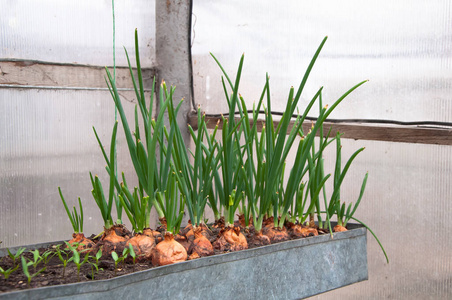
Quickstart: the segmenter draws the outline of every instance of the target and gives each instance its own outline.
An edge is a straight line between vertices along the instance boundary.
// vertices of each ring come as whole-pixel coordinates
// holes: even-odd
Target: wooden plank
[[[104,67],[98,66],[71,64],[50,63],[28,60],[0,60],[0,87],[40,87],[98,89],[106,89],[107,87],[105,80],[106,72]],[[128,67],[116,67],[116,80],[118,88],[123,89],[133,89],[133,85]],[[142,71],[145,88],[150,90],[152,86],[153,77],[157,74],[155,68],[147,68]],[[109,67],[111,73],[113,73],[113,68]]]
[[[344,133],[343,138],[359,140],[369,140],[393,142],[412,143],[428,144],[447,145],[452,145],[452,129],[440,128],[431,128],[410,126],[382,125],[355,124],[337,123],[333,123],[325,122],[324,127],[328,129],[332,127],[334,132],[339,132]]]
[[[332,133],[339,132],[344,133],[343,138],[359,140],[369,140],[393,142],[412,143],[446,145],[452,145],[452,128],[443,128],[421,127],[410,126],[390,125],[385,124],[383,125],[356,123],[340,123],[324,122],[324,130],[325,135],[332,126]],[[222,127],[221,118],[217,117],[206,116],[207,124],[208,128],[214,128],[218,121],[220,129]],[[197,118],[195,114],[191,114],[188,119],[189,123],[193,128],[197,128]],[[303,128],[304,132],[308,132],[312,123],[309,121],[303,123]],[[262,131],[263,120],[260,120],[257,126],[258,131]],[[288,130],[292,129],[293,121],[292,121]],[[275,126],[278,124],[275,121]]]

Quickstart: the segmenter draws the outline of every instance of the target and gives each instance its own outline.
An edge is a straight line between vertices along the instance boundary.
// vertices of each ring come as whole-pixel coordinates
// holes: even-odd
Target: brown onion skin
[[[126,243],[128,239],[127,239],[116,234],[116,230],[115,225],[108,229],[104,229],[104,233],[102,237],[98,243],[92,248],[92,253],[97,253],[98,249],[102,249],[102,259],[106,259],[111,258],[111,254],[114,250],[117,253],[122,253],[124,249]]]
[[[213,255],[214,254],[214,250],[212,245],[210,241],[207,239],[203,233],[203,229],[202,227],[198,227],[194,229],[195,240],[194,238],[193,245],[191,251],[192,253],[196,253],[200,257]]]
[[[156,245],[156,243],[154,238],[141,233],[138,233],[128,240],[125,246],[128,247],[130,243],[131,244],[133,248],[136,255],[136,260],[139,261],[143,261],[150,260],[152,253],[152,251]]]
[[[277,227],[273,227],[267,226],[268,227],[264,227],[262,231],[264,235],[265,235],[269,238],[271,243],[275,243],[289,240],[290,238],[286,228],[285,227],[281,228]]]
[[[341,232],[348,231],[345,227],[340,225],[336,225],[333,229],[334,232]]]
[[[240,231],[240,227],[235,227],[231,225],[220,231],[219,238],[213,243],[213,247],[221,251],[237,251],[241,250],[248,249],[248,244],[246,239],[244,235]]]
[[[161,232],[157,231],[158,230],[153,230],[149,228],[145,228],[143,231],[143,234],[154,238],[156,243],[157,243],[161,242],[164,238]]]
[[[300,224],[289,223],[287,224],[289,235],[295,238],[299,238],[313,236],[317,236],[319,231],[315,228],[304,226]]]
[[[251,237],[250,244],[252,244],[254,246],[258,247],[266,245],[270,245],[271,243],[270,239],[265,235],[262,234],[262,230],[258,232],[253,233],[255,234]]]
[[[83,233],[73,233],[72,237],[73,237],[69,242],[71,245],[75,243],[79,243],[78,244],[77,250],[79,251],[87,249],[89,249],[95,246],[95,243],[89,239],[85,237]]]
[[[175,240],[173,234],[169,232],[165,232],[164,240],[157,244],[153,251],[152,256],[152,264],[155,266],[162,266],[180,262],[187,260],[187,252],[183,246]]]

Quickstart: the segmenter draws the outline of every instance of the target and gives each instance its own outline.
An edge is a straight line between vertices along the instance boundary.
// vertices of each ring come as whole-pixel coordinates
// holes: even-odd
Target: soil
[[[35,268],[31,265],[28,271],[32,274],[46,267],[44,271],[33,277],[29,286],[27,278],[22,271],[20,259],[16,261],[16,265],[19,264],[19,268],[10,274],[9,278],[6,280],[4,276],[0,273],[0,293],[10,292],[25,289],[51,286],[95,280],[103,280],[115,277],[149,269],[154,268],[150,261],[148,262],[133,263],[127,259],[126,262],[119,263],[116,268],[113,259],[101,259],[98,263],[98,272],[91,263],[86,263],[82,265],[78,274],[76,265],[72,262],[68,263],[65,270],[57,254],[49,259],[45,266],[42,262]],[[14,261],[8,256],[0,258],[0,267],[6,270],[10,268],[14,268]],[[250,241],[254,234],[254,229],[242,230],[248,242],[249,249],[258,247]],[[219,228],[211,228],[213,235],[209,240],[214,241],[220,230]],[[41,254],[49,250],[54,252],[54,245],[47,248],[38,249]],[[29,260],[33,260],[33,254],[26,251],[22,254]],[[214,255],[222,254],[228,252],[215,249]],[[323,230],[318,234],[325,234],[329,231]],[[96,263],[94,258],[90,258],[89,262]],[[297,237],[291,237],[291,239],[297,239]],[[83,253],[80,258],[83,259]]]

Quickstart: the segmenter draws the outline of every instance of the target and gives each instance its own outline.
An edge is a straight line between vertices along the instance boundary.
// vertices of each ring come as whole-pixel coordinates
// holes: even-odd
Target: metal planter
[[[366,227],[349,223],[349,231],[345,232],[335,233],[333,240],[329,235],[325,235],[289,241],[258,248],[208,257],[134,273],[112,279],[40,288],[0,294],[0,299],[97,299],[101,298],[122,299],[265,299],[296,299],[308,297],[368,279]]]

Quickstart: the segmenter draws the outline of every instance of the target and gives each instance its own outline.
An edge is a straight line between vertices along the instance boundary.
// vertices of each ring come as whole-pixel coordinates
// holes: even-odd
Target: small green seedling
[[[130,248],[125,248],[123,251],[122,255],[119,257],[117,253],[114,250],[111,254],[115,264],[115,269],[114,271],[116,277],[117,268],[119,263],[124,263],[124,262],[128,255],[130,250],[128,249]]]
[[[122,261],[124,264],[125,260],[130,253],[130,248],[124,248],[123,252],[122,253]]]
[[[48,250],[46,251],[41,255],[42,259],[42,262],[45,264],[43,265],[47,265],[52,257],[56,255],[57,254],[52,251],[52,250]]]
[[[81,266],[88,261],[89,257],[89,252],[86,253],[84,258],[82,261],[80,254],[86,250],[79,251],[77,250],[78,246],[78,243],[74,243],[71,245],[70,243],[66,242],[65,242],[67,246],[72,252],[72,260],[77,267],[77,275],[78,281],[80,281],[80,277],[79,277]]]
[[[23,248],[19,248],[17,252],[14,254],[13,255],[7,247],[8,256],[13,260],[13,264],[16,265],[16,259],[18,259],[22,253],[27,249]]]
[[[102,255],[102,249],[99,249],[95,256],[90,256],[90,258],[93,258],[95,262],[92,262],[88,261],[88,262],[91,266],[91,279],[94,280],[94,277],[97,272],[98,274],[99,268],[99,261]],[[96,271],[93,270],[95,269]]]
[[[95,278],[95,274],[97,274],[99,270],[99,269],[98,265],[92,262],[88,262],[90,261],[87,262],[91,265],[91,280],[94,280]]]
[[[129,243],[128,250],[129,248],[129,253],[132,258],[133,264],[135,267],[136,259],[136,253],[134,251],[132,244]]]
[[[61,249],[61,246],[63,245],[57,245],[55,248],[56,253],[58,257],[63,264],[63,269],[62,276],[64,279],[65,275],[65,271],[67,264],[73,260],[75,258],[71,257],[69,259],[69,251],[66,249]]]
[[[90,256],[95,260],[95,264],[98,266],[99,265],[99,261],[102,255],[102,249],[99,249],[95,256]]]
[[[117,266],[119,262],[119,258],[116,252],[114,250],[111,254],[115,264],[115,266],[114,273],[116,277],[117,267]]]
[[[33,266],[35,273],[36,271],[36,269],[39,264],[43,259],[43,257],[39,254],[39,250],[35,249],[37,250],[34,250],[28,251],[33,254],[33,259],[34,260],[30,261]]]
[[[4,269],[0,267],[0,273],[4,276],[6,280],[9,278],[10,274],[17,270],[19,268],[19,264],[17,264],[14,268],[10,268],[5,270]]]
[[[32,274],[31,275],[28,269],[29,266],[33,265],[33,261],[29,261],[28,263],[24,256],[21,256],[21,260],[23,272],[26,277],[27,277],[27,284],[29,288],[32,278],[36,276],[47,269],[45,267],[36,272]]]

